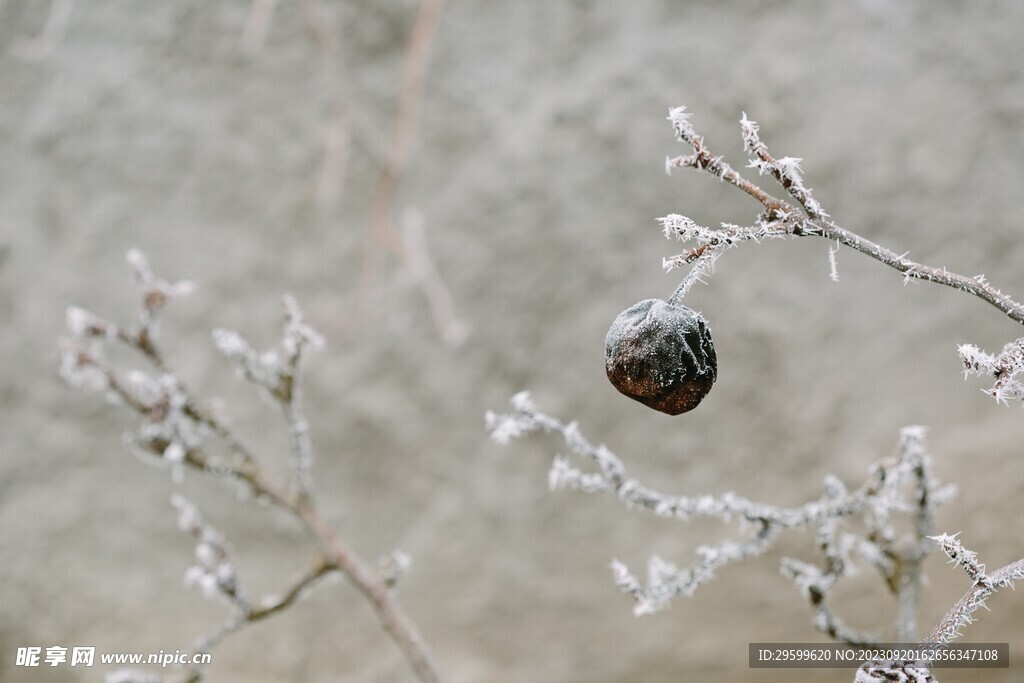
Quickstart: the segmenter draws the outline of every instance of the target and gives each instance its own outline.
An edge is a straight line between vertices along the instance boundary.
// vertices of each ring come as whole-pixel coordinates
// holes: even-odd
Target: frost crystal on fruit
[[[702,316],[689,308],[657,299],[649,299],[637,303],[619,314],[607,333],[605,355],[607,376],[619,392],[656,410],[672,415],[677,415],[695,408],[710,390],[717,376],[717,359],[707,322]]]

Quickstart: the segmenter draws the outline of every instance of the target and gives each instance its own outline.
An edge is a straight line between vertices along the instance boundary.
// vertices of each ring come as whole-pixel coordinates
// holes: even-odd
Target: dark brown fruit
[[[611,383],[623,394],[659,411],[676,416],[695,408],[708,393],[717,377],[717,358],[707,323],[701,315],[685,306],[675,305],[659,299],[649,299],[640,302],[619,314],[609,330],[606,339],[606,372]]]

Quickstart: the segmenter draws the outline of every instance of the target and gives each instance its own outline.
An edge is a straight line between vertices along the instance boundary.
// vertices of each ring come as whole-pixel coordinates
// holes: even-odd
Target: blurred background
[[[802,157],[807,183],[840,224],[920,261],[987,278],[1019,299],[1024,293],[1019,191],[1024,181],[1024,76],[1019,48],[1024,6],[1011,2],[638,2],[298,1],[247,0],[156,2],[0,0],[0,469],[0,679],[99,681],[107,670],[15,668],[18,646],[94,645],[101,651],[182,651],[227,618],[226,608],[181,585],[194,545],[176,529],[169,474],[135,460],[121,444],[133,416],[59,381],[57,345],[70,303],[128,323],[136,300],[124,252],[137,246],[163,278],[193,280],[198,291],[169,309],[161,325],[170,362],[200,394],[222,402],[239,435],[283,471],[287,441],[282,422],[211,348],[209,329],[225,325],[265,348],[278,340],[281,294],[292,292],[328,343],[306,366],[307,411],[317,452],[316,487],[320,507],[342,537],[370,560],[399,547],[414,559],[397,591],[452,681],[533,682],[851,680],[841,671],[753,671],[746,668],[749,641],[820,641],[803,598],[777,570],[783,554],[813,560],[811,535],[794,533],[766,556],[722,571],[718,579],[663,613],[638,619],[610,579],[612,557],[640,571],[651,553],[687,565],[696,547],[736,533],[715,522],[679,524],[624,510],[615,499],[547,491],[547,469],[561,442],[541,436],[500,449],[486,438],[483,413],[528,388],[541,406],[620,454],[635,477],[662,490],[687,494],[732,492],[790,506],[817,498],[828,472],[856,486],[872,462],[894,452],[900,426],[927,424],[937,475],[960,489],[937,519],[994,568],[1022,556],[1022,408],[999,406],[962,375],[955,345],[968,341],[995,352],[1022,330],[982,301],[943,287],[903,282],[898,273],[846,248],[838,253],[839,283],[829,281],[828,244],[815,238],[741,246],[719,260],[716,275],[686,298],[710,320],[719,357],[719,382],[697,410],[671,419],[620,396],[603,376],[603,337],[616,314],[640,299],[669,296],[682,273],[664,274],[660,260],[682,249],[663,238],[655,218],[678,211],[704,224],[751,223],[759,207],[735,190],[693,171],[664,175],[664,157],[684,153],[665,119],[669,106],[686,104],[711,149],[744,167],[737,121],[745,110],[775,155]],[[210,681],[411,681],[413,676],[359,594],[339,582],[215,649]],[[314,551],[291,520],[189,474],[183,488],[237,549],[242,584],[252,594],[274,593],[306,565]],[[969,640],[1010,642],[1014,669],[945,672],[941,681],[1011,681],[1024,666],[1024,594],[1006,591],[967,634]],[[880,581],[868,569],[836,590],[835,608],[854,627],[880,630],[894,612]],[[964,573],[932,556],[920,622],[928,629],[968,587]]]

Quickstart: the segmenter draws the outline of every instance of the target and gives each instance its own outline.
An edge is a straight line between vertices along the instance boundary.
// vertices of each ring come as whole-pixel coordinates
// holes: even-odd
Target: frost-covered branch
[[[203,520],[195,506],[183,497],[175,493],[170,502],[179,512],[178,522],[179,530],[193,538],[196,542],[195,554],[196,563],[185,572],[185,584],[198,586],[207,598],[221,595],[242,612],[248,612],[250,608],[238,585],[236,566],[232,550],[221,533]]]
[[[770,173],[800,205],[811,219],[822,219],[828,217],[816,200],[812,197],[811,190],[804,185],[800,163],[802,159],[790,157],[784,157],[777,160],[769,153],[765,144],[761,141],[758,133],[759,127],[757,123],[748,119],[745,112],[740,122],[742,136],[745,150],[751,158],[747,167],[757,169],[760,174]]]
[[[773,176],[797,200],[797,206],[773,196],[741,175],[707,149],[701,136],[697,135],[689,121],[690,115],[683,106],[670,110],[669,118],[679,140],[692,146],[696,154],[667,159],[666,170],[688,167],[707,172],[742,189],[763,205],[764,209],[758,221],[758,227],[763,229],[776,221],[772,234],[799,236],[822,236],[862,252],[902,272],[906,279],[920,279],[954,287],[979,297],[1000,309],[1015,321],[1024,324],[1024,306],[991,285],[981,276],[969,277],[950,272],[946,269],[919,264],[837,225],[829,220],[809,190],[804,186],[798,159],[788,157],[775,159],[758,136],[758,125],[744,115],[740,122],[746,151],[752,156],[750,166]],[[704,228],[702,234],[690,233],[676,235],[681,239],[693,239],[721,247],[704,238],[722,236],[735,226],[724,224],[721,230]],[[721,246],[730,246],[736,240],[724,240]]]
[[[322,557],[318,557],[307,571],[298,577],[279,595],[269,595],[260,600],[255,607],[245,604],[238,607],[229,619],[214,631],[200,639],[193,648],[194,652],[201,653],[210,651],[229,636],[241,630],[246,626],[267,618],[289,607],[304,597],[321,578],[337,570],[337,566]],[[188,683],[198,683],[203,679],[205,672],[203,665],[192,665],[184,680]]]
[[[924,642],[934,644],[945,644],[961,636],[963,628],[974,622],[973,614],[979,607],[985,607],[986,600],[1000,588],[1011,587],[1018,581],[1024,579],[1024,559],[1018,560],[990,573],[986,573],[984,564],[980,563],[976,553],[965,548],[955,535],[943,535],[932,537],[950,559],[951,563],[959,565],[974,583],[966,593],[947,613],[934,628]]]
[[[691,146],[695,154],[666,159],[666,172],[676,168],[691,168],[708,173],[742,190],[759,202],[763,209],[752,226],[741,226],[725,223],[716,228],[699,225],[685,216],[671,214],[659,219],[667,236],[698,245],[688,251],[662,260],[666,270],[695,263],[673,297],[681,298],[696,279],[708,273],[715,254],[745,241],[797,236],[821,236],[834,243],[829,249],[830,278],[837,281],[836,247],[843,244],[903,273],[905,284],[911,280],[922,280],[955,288],[984,300],[1018,323],[1024,324],[1024,305],[989,283],[983,275],[969,277],[938,267],[921,264],[842,227],[830,218],[805,184],[799,159],[790,157],[775,158],[760,139],[758,124],[743,114],[740,124],[744,147],[749,157],[748,167],[773,177],[787,193],[792,201],[777,198],[746,178],[709,150],[693,126],[685,107],[670,109],[669,118],[678,140]],[[999,356],[989,356],[971,345],[960,346],[960,354],[969,373],[995,375],[997,384],[988,392],[1001,402],[1024,397],[1024,385],[1013,378],[1024,369],[1024,337],[1009,344]]]
[[[303,322],[302,314],[294,298],[286,295],[283,300],[285,325],[280,349],[257,353],[241,335],[233,331],[216,328],[212,334],[215,345],[221,353],[235,364],[240,374],[270,394],[280,405],[288,426],[291,451],[290,463],[294,474],[294,487],[299,500],[307,501],[312,493],[311,473],[314,459],[312,445],[302,403],[299,366],[306,350],[323,348],[323,340],[317,332]]]
[[[826,477],[823,496],[801,506],[788,508],[749,500],[730,492],[718,495],[671,495],[654,489],[629,476],[623,461],[606,447],[584,439],[575,422],[565,423],[538,410],[526,392],[513,396],[511,414],[487,413],[486,421],[492,437],[499,445],[539,431],[559,434],[571,455],[556,455],[549,473],[550,488],[613,495],[631,509],[649,510],[659,516],[684,521],[695,516],[739,522],[740,536],[696,549],[697,561],[682,567],[659,557],[650,557],[644,582],[618,559],[611,564],[615,584],[633,598],[635,615],[664,610],[676,596],[689,596],[728,564],[765,554],[785,531],[801,528],[815,530],[814,559],[783,558],[781,569],[810,603],[815,627],[835,640],[856,645],[880,645],[883,636],[861,632],[847,625],[828,604],[832,589],[860,563],[873,567],[898,605],[892,632],[902,643],[917,640],[917,614],[924,582],[923,565],[936,540],[975,580],[975,587],[935,631],[946,640],[960,628],[996,585],[982,565],[951,536],[934,537],[934,509],[954,494],[953,487],[940,487],[931,472],[923,427],[906,427],[901,431],[898,454],[873,463],[863,484],[850,490],[837,477]],[[749,167],[773,178],[786,193],[781,199],[745,177],[709,149],[692,124],[684,106],[668,112],[677,139],[692,147],[693,154],[666,159],[666,173],[675,168],[695,168],[741,190],[758,201],[762,209],[751,224],[708,227],[675,212],[658,219],[666,237],[689,243],[690,249],[662,260],[665,270],[689,267],[678,287],[666,301],[647,299],[621,313],[606,336],[606,370],[610,381],[623,394],[671,416],[695,407],[717,376],[689,365],[704,337],[689,338],[682,313],[695,314],[679,303],[696,283],[704,281],[723,252],[742,243],[801,236],[819,236],[828,239],[829,278],[838,280],[838,247],[847,246],[904,273],[904,284],[917,279],[957,288],[990,303],[1018,323],[1024,323],[1024,306],[978,276],[973,278],[915,262],[840,226],[831,219],[805,181],[799,158],[773,156],[760,138],[758,125],[744,114],[739,124]],[[992,356],[968,344],[959,349],[967,373],[992,375],[996,380],[990,393],[1001,402],[1024,397],[1024,385],[1016,378],[1024,369],[1024,337]],[[930,673],[912,663],[867,662],[857,673],[856,681],[933,681]],[[1024,572],[1024,560],[999,571],[1000,586]],[[665,401],[687,391],[697,397],[678,406]],[[706,374],[706,386],[688,386]],[[717,354],[708,368],[717,368]]]
[[[958,350],[965,369],[965,378],[970,375],[989,375],[996,378],[992,388],[986,391],[999,402],[1006,403],[1011,399],[1024,400],[1024,383],[1016,379],[1019,374],[1024,373],[1024,337],[1004,346],[1003,350],[998,355],[991,355],[970,344],[961,345]]]
[[[280,594],[267,596],[253,604],[244,595],[238,581],[236,566],[232,550],[221,533],[202,518],[194,505],[176,493],[171,502],[179,511],[178,525],[180,530],[196,540],[196,563],[185,572],[185,584],[198,586],[206,597],[222,596],[233,608],[233,614],[220,628],[196,642],[193,652],[208,652],[230,635],[248,625],[264,619],[292,605],[310,590],[314,583],[327,574],[338,569],[336,565],[322,557],[316,558],[311,567]],[[199,663],[189,669],[185,679],[189,683],[197,683],[204,677],[205,667]]]
[[[930,539],[938,544],[954,564],[961,566],[974,583],[971,588],[950,610],[920,644],[921,650],[936,650],[962,635],[962,629],[974,622],[973,612],[982,607],[987,607],[985,602],[998,588],[1012,586],[1014,582],[1024,578],[1024,559],[1010,564],[991,574],[986,574],[984,565],[979,562],[976,553],[965,548],[955,535],[941,534]],[[919,662],[885,662],[873,661],[864,663],[856,673],[854,683],[881,683],[887,681],[901,681],[925,683],[934,683],[935,679],[929,670],[918,666]]]
[[[284,297],[284,332],[279,349],[257,354],[239,333],[216,329],[213,334],[214,345],[237,366],[239,372],[280,404],[289,432],[292,485],[278,483],[267,472],[253,450],[247,447],[220,415],[197,397],[169,367],[158,344],[158,315],[170,301],[192,290],[190,283],[170,284],[155,277],[141,253],[132,249],[127,257],[140,290],[141,310],[135,325],[123,328],[79,307],[68,308],[67,322],[71,337],[61,340],[61,376],[73,386],[104,393],[111,402],[124,405],[139,417],[139,426],[125,437],[128,444],[139,457],[170,469],[178,482],[188,469],[233,482],[254,498],[267,501],[297,519],[319,547],[319,558],[279,595],[253,602],[244,596],[238,582],[236,564],[229,544],[220,532],[203,520],[194,505],[178,495],[172,500],[179,513],[179,527],[196,541],[196,564],[186,571],[186,583],[198,585],[208,597],[223,597],[233,609],[231,619],[199,642],[195,651],[205,652],[242,627],[271,616],[291,606],[325,574],[338,571],[370,601],[383,627],[407,658],[419,680],[430,683],[442,680],[436,662],[412,621],[402,609],[391,590],[410,561],[398,550],[376,568],[349,548],[325,522],[311,500],[313,449],[301,401],[300,367],[306,351],[323,345],[319,335],[305,323],[295,299]],[[152,365],[152,369],[122,372],[106,359],[105,346],[119,342],[137,351]],[[186,671],[187,682],[201,681],[205,670],[200,666]]]
[[[511,414],[487,413],[486,421],[493,440],[500,444],[538,432],[558,433],[572,453],[596,466],[588,471],[574,466],[569,457],[557,455],[548,474],[551,489],[613,494],[631,508],[649,510],[658,516],[685,521],[693,517],[715,518],[727,523],[738,518],[745,537],[695,549],[698,559],[685,569],[656,556],[649,560],[646,585],[617,560],[612,563],[614,582],[634,599],[634,612],[638,615],[665,609],[676,596],[689,596],[727,564],[764,554],[783,531],[808,527],[817,529],[816,550],[824,558],[821,565],[785,557],[781,570],[807,598],[814,612],[814,624],[823,632],[840,641],[857,644],[877,643],[880,638],[854,632],[834,614],[825,599],[836,582],[851,573],[854,555],[876,568],[901,603],[895,632],[913,638],[921,564],[931,546],[926,537],[931,533],[934,507],[953,495],[952,487],[940,487],[930,473],[930,461],[924,449],[924,428],[908,426],[901,433],[899,454],[873,464],[864,483],[851,491],[835,477],[826,477],[824,493],[819,499],[791,508],[756,502],[730,492],[720,495],[670,495],[651,488],[628,476],[623,462],[604,445],[594,445],[583,436],[575,422],[567,424],[538,410],[525,391],[513,397]],[[913,516],[913,533],[900,538],[892,526],[892,516],[905,513]],[[859,517],[867,531],[863,536],[845,529],[844,521]]]

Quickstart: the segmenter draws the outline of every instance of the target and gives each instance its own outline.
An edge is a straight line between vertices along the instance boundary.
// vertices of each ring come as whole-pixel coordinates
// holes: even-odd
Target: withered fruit
[[[619,392],[656,410],[672,415],[677,415],[694,409],[709,392],[717,376],[717,359],[710,331],[705,319],[690,308],[657,299],[646,299],[621,312],[608,331],[605,344],[606,375]]]

